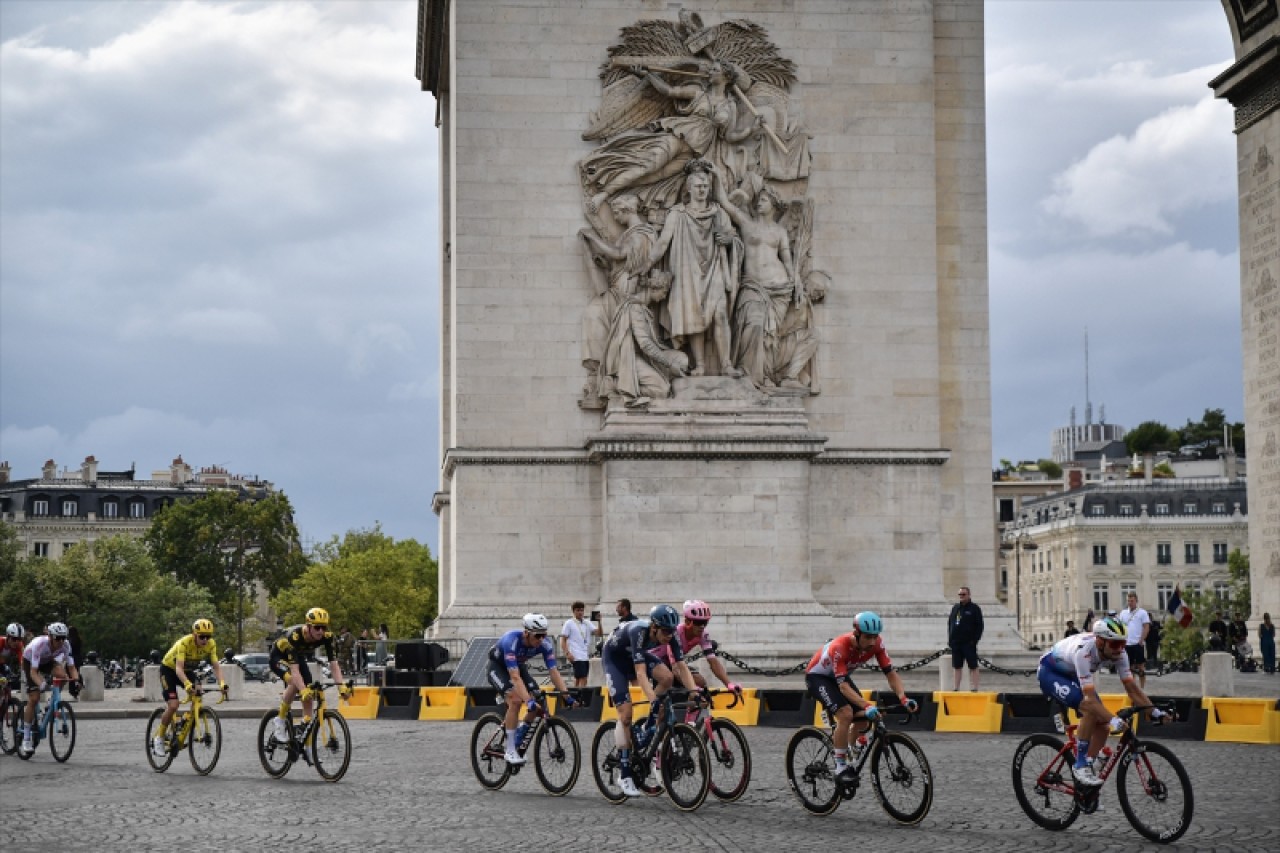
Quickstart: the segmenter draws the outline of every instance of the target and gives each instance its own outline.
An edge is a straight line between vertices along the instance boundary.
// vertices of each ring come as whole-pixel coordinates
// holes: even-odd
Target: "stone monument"
[[[697,597],[712,602],[716,639],[753,660],[793,661],[848,626],[855,611],[874,608],[887,619],[892,647],[903,652],[939,649],[954,588],[968,584],[989,613],[988,647],[1016,648],[1011,622],[995,602],[990,445],[982,0],[866,0],[856,3],[748,0],[697,7],[627,0],[542,0],[420,0],[418,76],[437,101],[441,138],[442,480],[433,505],[440,518],[440,636],[490,635],[510,628],[527,609],[562,618],[575,598],[604,605],[628,596],[638,610]]]
[[[1235,110],[1235,133],[1237,138],[1243,358],[1248,468],[1248,498],[1252,518],[1249,533],[1253,622],[1259,622],[1263,613],[1280,614],[1280,291],[1280,97],[1280,4],[1275,0],[1222,0],[1231,30],[1236,62],[1209,84],[1217,96],[1229,99]]]

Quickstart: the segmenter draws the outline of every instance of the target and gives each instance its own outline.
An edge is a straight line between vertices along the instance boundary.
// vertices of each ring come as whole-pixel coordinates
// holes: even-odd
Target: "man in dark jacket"
[[[948,619],[948,640],[952,653],[952,662],[954,673],[954,690],[959,691],[963,666],[967,663],[969,668],[971,690],[977,692],[979,685],[979,676],[977,647],[984,629],[983,617],[980,607],[971,601],[969,587],[961,587],[958,594],[960,600],[953,606]]]

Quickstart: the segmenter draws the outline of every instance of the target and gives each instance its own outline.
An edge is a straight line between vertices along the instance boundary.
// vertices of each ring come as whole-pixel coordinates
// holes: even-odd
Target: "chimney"
[[[1153,458],[1152,454],[1148,453],[1143,456],[1144,470],[1144,481],[1151,484],[1153,476]]]
[[[96,459],[92,454],[85,458],[81,468],[81,480],[87,483],[96,483],[98,478],[98,463]]]
[[[181,484],[191,481],[193,477],[192,469],[183,459],[180,454],[173,460],[170,470],[170,479],[173,484]]]
[[[1235,483],[1238,478],[1238,467],[1236,461],[1236,453],[1233,447],[1226,447],[1219,452],[1219,456],[1223,469],[1223,477],[1230,483]]]
[[[0,462],[0,484],[7,483],[10,481],[11,467],[7,461]]]
[[[44,464],[42,471],[42,479],[49,481],[56,479],[57,469],[55,461],[49,458]]]

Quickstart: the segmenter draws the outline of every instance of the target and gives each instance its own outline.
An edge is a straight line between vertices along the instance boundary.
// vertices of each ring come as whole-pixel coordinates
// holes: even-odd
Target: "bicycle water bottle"
[[[1060,734],[1064,734],[1066,730],[1065,723],[1061,712],[1056,712],[1053,716],[1053,721],[1056,731]]]
[[[1100,770],[1108,764],[1111,758],[1113,751],[1109,746],[1103,746],[1095,760],[1095,770]]]
[[[869,743],[865,734],[863,735],[859,735],[855,740],[853,746],[853,750],[851,758],[856,761],[861,755]]]
[[[516,740],[518,745],[518,749],[522,754],[527,750],[532,734],[533,728],[528,722],[521,722],[517,728],[516,733]]]

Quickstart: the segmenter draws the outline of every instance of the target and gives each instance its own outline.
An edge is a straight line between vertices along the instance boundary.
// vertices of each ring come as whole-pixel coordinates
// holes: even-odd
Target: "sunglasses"
[[[705,627],[708,623],[709,620],[690,619],[689,621],[692,625],[700,627]]]
[[[1105,640],[1104,642],[1107,648],[1113,651],[1118,651],[1122,650],[1126,647],[1127,641],[1123,639],[1117,639],[1113,640]]]
[[[545,631],[540,633],[532,633],[532,636],[536,639],[543,639],[548,635]]]
[[[212,634],[196,634],[195,637],[198,640],[206,641],[212,638]]]

